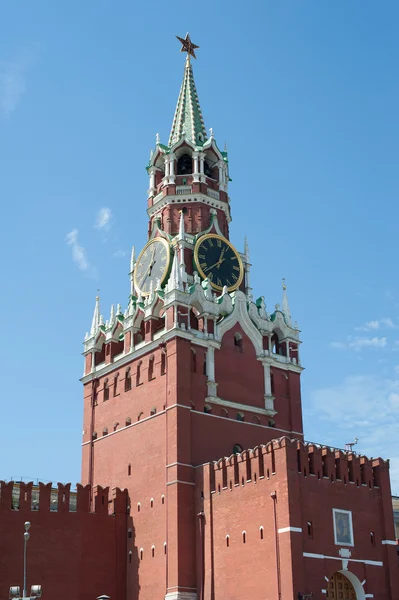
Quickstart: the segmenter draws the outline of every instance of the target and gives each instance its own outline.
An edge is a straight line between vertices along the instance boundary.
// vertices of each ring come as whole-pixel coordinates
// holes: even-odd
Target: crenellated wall
[[[366,580],[365,592],[377,598],[397,599],[399,595],[397,562],[392,511],[390,507],[389,463],[380,459],[371,459],[351,453],[281,437],[265,445],[204,465],[196,470],[197,553],[199,558],[197,566],[197,580],[204,597],[236,599],[246,597],[256,600],[281,596],[285,600],[294,600],[299,592],[313,592],[315,598],[322,598],[327,579],[335,572],[345,567],[361,582]],[[354,546],[337,545],[334,536],[333,509],[351,512]]]
[[[91,600],[101,594],[107,594],[114,600],[126,600],[127,529],[130,522],[127,491],[118,489],[95,487],[92,495],[90,487],[78,485],[76,492],[71,493],[69,484],[58,484],[56,491],[51,484],[34,486],[30,483],[0,481],[0,598],[6,598],[11,585],[22,585],[24,522],[29,521],[31,525],[27,549],[28,555],[28,590],[33,583],[42,585],[44,598],[67,598],[73,600]]]

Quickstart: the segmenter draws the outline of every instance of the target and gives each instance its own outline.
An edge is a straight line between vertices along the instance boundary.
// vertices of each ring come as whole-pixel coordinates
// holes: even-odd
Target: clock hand
[[[204,272],[205,272],[211,269],[216,266],[218,266],[219,262],[219,261],[217,262],[212,265],[208,266],[205,269],[204,267]]]
[[[219,260],[215,263],[214,264],[209,266],[204,269],[204,272],[209,270],[216,266],[218,269],[220,265],[225,259],[223,257],[225,250],[225,248],[223,248],[219,257]]]

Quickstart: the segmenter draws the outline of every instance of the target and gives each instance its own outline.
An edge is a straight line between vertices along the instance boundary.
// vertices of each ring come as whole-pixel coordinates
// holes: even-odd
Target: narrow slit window
[[[313,539],[313,523],[310,521],[308,521],[307,524],[307,529],[308,537],[312,539]]]
[[[104,401],[110,400],[109,399],[109,388],[108,379],[105,379],[104,384]]]
[[[131,371],[130,367],[126,370],[125,377],[125,392],[130,391],[132,387],[131,375]]]
[[[113,385],[113,396],[115,397],[118,393],[118,385],[119,373],[115,375]]]
[[[136,386],[139,386],[141,383],[141,365],[142,365],[141,361],[137,364],[136,379]]]
[[[154,356],[151,356],[149,360],[148,373],[148,380],[151,381],[154,377]]]

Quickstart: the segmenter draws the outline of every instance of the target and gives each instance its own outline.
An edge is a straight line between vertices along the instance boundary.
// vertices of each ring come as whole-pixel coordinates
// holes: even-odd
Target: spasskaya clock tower
[[[130,293],[127,307],[112,306],[108,320],[103,319],[97,297],[91,328],[84,339],[84,413],[82,482],[128,489],[130,523],[126,554],[129,600],[200,600],[204,592],[203,533],[203,505],[206,495],[203,466],[222,457],[240,456],[243,451],[282,436],[303,439],[300,387],[299,330],[292,322],[284,283],[282,302],[269,314],[263,297],[254,300],[250,284],[250,260],[247,242],[241,251],[230,238],[229,166],[227,149],[220,150],[212,130],[206,131],[191,66],[196,47],[187,36],[180,40],[186,56],[183,78],[168,142],[163,144],[158,136],[147,167],[149,182],[147,211],[149,219],[148,242],[137,257],[133,249],[130,268]]]

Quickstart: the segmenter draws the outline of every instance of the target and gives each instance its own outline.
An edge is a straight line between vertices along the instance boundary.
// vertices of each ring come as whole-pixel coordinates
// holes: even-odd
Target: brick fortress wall
[[[27,551],[27,568],[28,590],[33,583],[42,585],[44,598],[63,598],[73,600],[92,600],[101,594],[107,594],[114,600],[126,600],[127,529],[132,527],[128,513],[128,498],[126,490],[113,489],[111,496],[108,488],[94,487],[92,500],[90,486],[77,485],[77,494],[70,494],[70,485],[58,484],[58,492],[52,491],[51,484],[45,485],[41,483],[33,489],[32,483],[26,484],[0,481],[0,600],[6,600],[10,585],[20,585],[22,592],[24,529],[24,522],[29,521],[31,525]]]
[[[347,567],[365,585],[364,592],[378,598],[399,598],[399,585],[396,547],[385,542],[394,540],[394,528],[390,499],[389,464],[379,459],[370,460],[364,457],[281,437],[263,446],[199,467],[196,471],[197,553],[197,576],[200,598],[228,598],[232,600],[247,597],[256,600],[281,596],[285,600],[297,598],[297,592],[313,592],[315,597],[322,599],[327,579],[344,566],[339,547],[334,541],[332,508],[352,511],[354,542]]]

